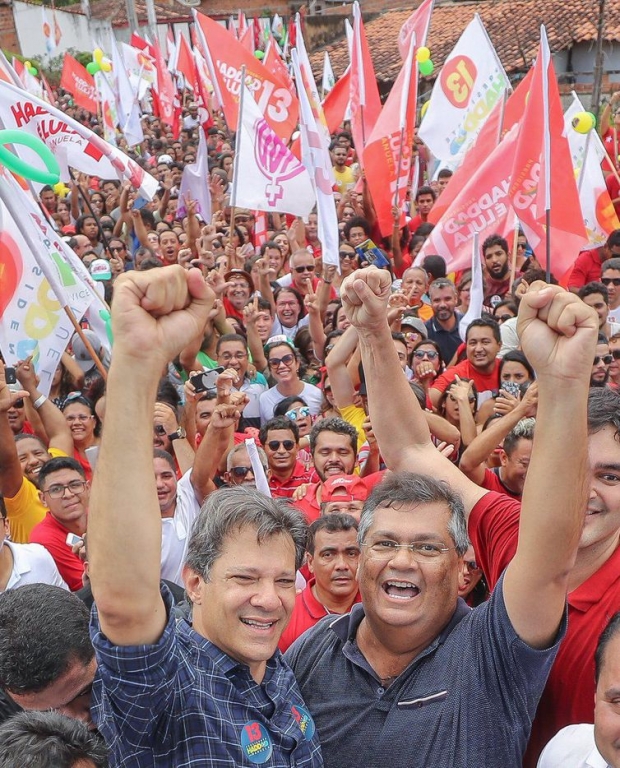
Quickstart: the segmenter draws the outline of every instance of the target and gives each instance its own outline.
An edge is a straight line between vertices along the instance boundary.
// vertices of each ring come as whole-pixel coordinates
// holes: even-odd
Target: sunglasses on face
[[[615,361],[616,360],[620,360],[620,349],[615,349],[611,351],[611,354]]]
[[[605,365],[610,365],[614,358],[611,354],[600,356],[595,356],[593,363],[596,367],[601,361]]]
[[[239,466],[241,467],[234,467],[230,469],[231,474],[237,478],[241,479],[245,478],[248,474],[253,473],[252,467]]]
[[[24,408],[24,400],[25,399],[21,398],[14,402],[12,407],[16,409],[20,409]]]
[[[608,286],[612,284],[616,287],[620,286],[620,278],[601,278],[601,282],[606,286]]]
[[[513,316],[509,314],[502,314],[504,315],[496,316],[496,320],[497,320],[502,323],[508,320],[513,318]]]
[[[160,424],[158,424],[154,426],[154,431],[158,436],[162,436],[166,435],[166,430],[164,426]]]
[[[295,266],[294,271],[299,274],[306,272],[310,273],[315,271],[315,267],[310,265],[306,265],[308,266],[302,266],[296,267]]]
[[[301,407],[287,411],[284,416],[294,421],[305,418],[310,416],[310,408],[306,406],[301,406]]]
[[[346,259],[353,260],[356,258],[356,254],[351,252],[341,252],[343,251],[339,252],[339,257],[341,261]]]
[[[280,441],[276,440],[272,440],[267,443],[268,448],[275,453],[279,449],[281,445],[284,447],[285,451],[291,451],[294,447],[296,443],[292,440],[286,440]]]
[[[282,364],[289,368],[293,363],[296,357],[292,354],[286,354],[280,358],[270,358],[268,362],[270,368],[276,369]]]
[[[124,246],[110,246],[109,250],[112,252],[121,252],[125,250],[126,250]]]
[[[421,360],[426,357],[430,360],[434,360],[438,358],[438,352],[434,350],[416,350],[413,354],[414,358]]]

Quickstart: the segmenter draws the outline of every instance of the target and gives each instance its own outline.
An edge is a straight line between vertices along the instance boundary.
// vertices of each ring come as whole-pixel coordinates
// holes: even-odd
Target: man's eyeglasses
[[[239,479],[245,478],[248,474],[253,473],[252,467],[239,466],[241,467],[231,467],[230,471],[232,475]]]
[[[24,400],[25,399],[21,398],[17,400],[16,400],[11,407],[16,409],[20,409],[24,408]]]
[[[285,413],[285,417],[293,421],[311,416],[310,408],[307,406],[302,406],[295,409],[290,410]]]
[[[295,356],[292,354],[286,354],[279,358],[271,358],[268,360],[268,364],[271,369],[277,369],[280,365],[284,365],[290,368],[295,360]]]
[[[601,361],[605,365],[610,365],[615,357],[611,354],[606,354],[608,355],[598,356],[598,355],[594,357],[593,365],[598,365]]]
[[[402,544],[389,540],[382,540],[372,543],[361,543],[367,550],[368,556],[375,560],[388,561],[393,559],[400,550],[408,550],[413,557],[417,562],[435,559],[439,558],[443,554],[456,548],[454,547],[446,547],[436,543],[426,542],[418,542],[407,544]]]
[[[81,480],[74,480],[67,484],[53,484],[46,490],[41,493],[46,494],[51,498],[54,499],[62,498],[65,494],[65,490],[69,490],[72,495],[80,495],[86,488],[86,482]]]
[[[612,284],[616,287],[620,286],[620,278],[601,278],[601,282],[606,286],[608,286]]]
[[[224,362],[228,362],[234,359],[234,360],[241,361],[247,359],[247,353],[239,351],[235,353],[223,353],[219,355],[219,359]]]
[[[126,250],[125,246],[110,246],[109,250],[114,253],[115,252],[121,252]]]
[[[299,274],[306,272],[310,273],[315,271],[315,267],[312,265],[308,265],[304,266],[301,266],[293,268],[295,272]]]
[[[420,360],[424,359],[425,357],[431,360],[436,360],[438,357],[438,352],[434,350],[416,350],[413,354],[414,358]]]
[[[296,443],[292,440],[285,440],[281,441],[273,440],[266,443],[270,450],[274,452],[278,450],[282,445],[286,451],[292,451]]]

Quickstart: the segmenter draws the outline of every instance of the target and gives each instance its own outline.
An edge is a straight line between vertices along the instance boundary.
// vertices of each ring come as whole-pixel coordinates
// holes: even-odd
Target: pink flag
[[[426,41],[429,29],[434,0],[425,0],[416,9],[402,26],[398,38],[398,45],[400,54],[403,61],[407,58],[411,36],[415,33],[417,46],[422,47],[426,45]]]

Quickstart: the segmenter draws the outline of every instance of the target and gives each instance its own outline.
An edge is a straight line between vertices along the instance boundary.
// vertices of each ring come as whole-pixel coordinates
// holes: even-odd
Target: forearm
[[[475,437],[461,458],[460,467],[465,474],[469,474],[479,466],[484,464],[493,452],[506,436],[524,416],[524,410],[518,407],[500,419],[494,420],[488,428]]]
[[[143,247],[150,247],[147,235],[147,231],[142,217],[139,215],[132,218],[132,222],[135,234],[138,240]]]
[[[197,452],[191,477],[192,484],[198,497],[206,497],[214,488],[214,479],[218,472],[222,461],[226,456],[233,439],[233,428],[216,428],[209,425]]]
[[[260,272],[259,281],[259,287],[260,293],[262,298],[270,302],[272,309],[272,314],[275,315],[275,301],[272,288],[269,279],[268,274]]]
[[[177,438],[172,443],[173,452],[182,475],[191,469],[194,463],[195,456],[194,449],[186,438],[183,439]]]
[[[322,361],[323,359],[326,336],[324,331],[323,324],[320,314],[316,312],[309,312],[309,322],[308,327],[312,341],[314,354],[317,359]]]
[[[11,498],[17,494],[21,486],[22,480],[22,472],[20,463],[18,457],[13,433],[10,426],[6,412],[0,412],[0,493],[6,497]]]
[[[267,367],[267,363],[262,342],[254,324],[248,323],[246,327],[247,333],[247,340],[248,346],[252,359],[252,361],[258,370],[263,371]]]
[[[84,383],[84,373],[72,356],[65,352],[62,356],[61,361],[72,378],[74,384],[76,389],[81,389]]]
[[[325,316],[331,296],[331,284],[324,279],[322,279],[319,283],[317,290],[317,296],[320,315],[321,319]]]
[[[74,447],[72,433],[63,414],[48,398],[38,410],[37,413],[40,418],[49,441],[49,446],[63,451],[72,456]],[[31,405],[41,396],[37,389],[30,394]]]
[[[358,346],[358,334],[354,326],[348,326],[338,343],[327,356],[325,362],[334,399],[338,408],[343,408],[352,405],[355,393],[354,385],[347,367],[348,362]]]
[[[93,592],[100,614],[106,616],[109,622],[139,621],[141,616],[153,611],[159,595],[161,544],[161,521],[153,465],[152,431],[153,427],[153,410],[160,370],[136,366],[130,356],[116,350],[116,358],[108,375],[106,419],[90,500],[88,527],[89,571]],[[118,446],[132,445],[132,459],[129,463],[124,453]],[[135,556],[137,545],[140,551],[140,557]]]
[[[158,213],[161,221],[165,220],[170,199],[170,189],[166,188],[162,197],[159,204]]]
[[[441,416],[424,410],[423,413],[431,434],[439,440],[454,445],[461,443],[461,435],[458,429]]]

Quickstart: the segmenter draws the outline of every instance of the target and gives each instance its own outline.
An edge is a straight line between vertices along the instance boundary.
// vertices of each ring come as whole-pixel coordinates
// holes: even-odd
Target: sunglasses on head
[[[230,469],[231,474],[238,478],[245,478],[249,473],[253,473],[252,467],[239,466],[241,467],[234,467]]]
[[[601,356],[598,355],[594,357],[593,365],[598,365],[602,361],[605,366],[611,364],[614,358],[612,354],[608,354]]]
[[[299,274],[306,272],[314,272],[316,268],[312,265],[307,265],[305,266],[301,266],[293,268],[295,272]]]
[[[620,286],[620,278],[601,278],[601,282],[606,286],[612,284],[616,287]]]
[[[279,367],[282,363],[289,368],[293,363],[296,357],[290,353],[284,355],[280,358],[270,358],[268,361],[269,367],[275,369]]]
[[[291,451],[294,447],[296,443],[292,440],[281,440],[283,441],[276,440],[272,440],[266,443],[270,450],[274,452],[278,450],[280,447],[282,445],[286,451]]]

